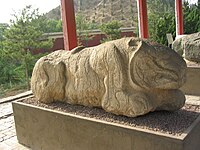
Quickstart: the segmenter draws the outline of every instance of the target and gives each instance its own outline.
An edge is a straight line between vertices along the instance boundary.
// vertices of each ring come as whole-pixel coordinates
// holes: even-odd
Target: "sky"
[[[1,1],[0,6],[0,23],[9,23],[13,13],[18,11],[22,9],[26,6],[28,5],[32,5],[34,9],[35,8],[39,8],[39,12],[44,13],[49,11],[54,8],[56,8],[59,4],[60,6],[60,0],[0,0]]]
[[[198,0],[189,0],[191,4],[192,3],[197,3]]]
[[[22,9],[26,6],[28,5],[32,5],[34,9],[35,8],[39,8],[39,10],[42,14],[43,13],[47,12],[56,7],[59,5],[60,5],[60,0],[0,0],[1,1],[0,6],[0,23],[9,23],[10,19],[12,19],[12,15],[13,13],[18,11]],[[198,1],[196,0],[189,0],[191,4],[192,3],[196,3]]]

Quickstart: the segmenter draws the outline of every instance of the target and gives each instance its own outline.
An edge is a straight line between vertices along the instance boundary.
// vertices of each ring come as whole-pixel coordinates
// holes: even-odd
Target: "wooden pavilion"
[[[73,0],[61,0],[61,8],[63,28],[64,40],[64,45],[66,50],[70,50],[76,47],[77,45],[77,44],[76,25],[75,20],[74,3]],[[148,24],[147,5],[147,1],[145,0],[137,0],[138,7],[138,11],[139,29],[139,36],[142,38],[147,38],[149,37],[148,32]],[[176,26],[176,35],[182,35],[183,33],[183,23],[182,4],[182,0],[175,0],[175,4]]]

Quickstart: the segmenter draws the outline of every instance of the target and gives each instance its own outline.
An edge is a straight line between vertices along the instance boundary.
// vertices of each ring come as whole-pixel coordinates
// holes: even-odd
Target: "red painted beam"
[[[140,38],[147,38],[149,37],[148,32],[148,21],[147,8],[147,4],[146,0],[138,0],[138,12],[139,28],[139,34]]]
[[[71,50],[77,46],[77,42],[76,27],[75,17],[74,8],[74,4],[73,0],[61,0],[61,5],[62,21],[63,26],[64,42],[64,46],[65,50]]]
[[[175,10],[176,14],[176,35],[179,36],[177,35],[182,35],[184,33],[183,24],[183,19],[182,4],[182,0],[176,0],[175,4],[176,8],[176,12]]]

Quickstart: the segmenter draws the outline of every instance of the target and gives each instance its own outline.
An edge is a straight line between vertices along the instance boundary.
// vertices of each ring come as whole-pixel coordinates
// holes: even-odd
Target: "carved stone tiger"
[[[39,59],[34,68],[31,81],[32,90],[36,98],[40,101],[46,103],[57,101],[63,101],[72,104],[79,104],[89,106],[101,107],[108,112],[109,112],[119,115],[125,115],[130,117],[134,117],[145,114],[151,111],[160,110],[166,110],[173,111],[181,108],[185,102],[185,95],[178,89],[185,83],[186,77],[186,63],[179,55],[170,48],[156,44],[152,45],[150,42],[137,38],[124,38],[104,43],[98,46],[86,48],[82,47],[78,47],[70,51],[59,50]]]

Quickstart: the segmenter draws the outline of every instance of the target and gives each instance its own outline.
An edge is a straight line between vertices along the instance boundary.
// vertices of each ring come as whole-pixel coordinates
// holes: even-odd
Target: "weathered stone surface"
[[[101,107],[107,111],[116,114],[129,116],[133,117],[145,114],[151,111],[158,110],[167,110],[172,111],[181,108],[185,102],[185,97],[179,89],[185,82],[186,76],[186,63],[178,54],[171,49],[157,44],[153,45],[138,38],[124,38],[121,39],[105,43],[95,47],[86,48],[82,47],[77,47],[70,52],[61,50],[50,54],[40,59],[36,64],[33,73],[31,82],[32,90],[36,98],[40,101],[47,103],[55,101],[64,101],[73,104],[79,104],[87,106],[96,106]]]
[[[172,49],[174,49],[179,55],[184,56],[183,53],[184,53],[183,50],[185,45],[186,39],[186,35],[179,37],[172,43]]]
[[[173,49],[185,57],[185,59],[196,62],[200,62],[200,32],[192,34],[189,35],[186,35],[174,41],[174,43],[172,45]]]

